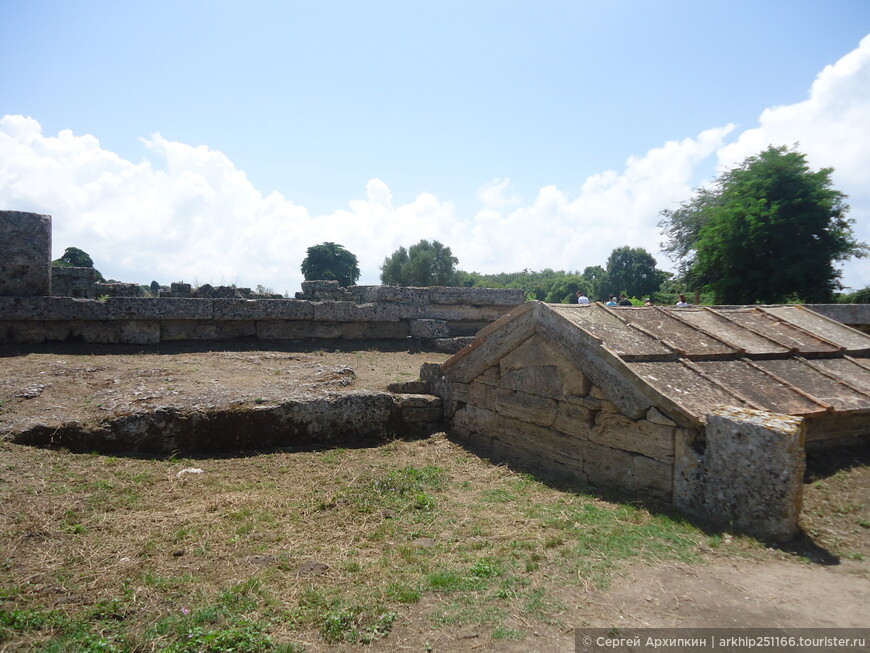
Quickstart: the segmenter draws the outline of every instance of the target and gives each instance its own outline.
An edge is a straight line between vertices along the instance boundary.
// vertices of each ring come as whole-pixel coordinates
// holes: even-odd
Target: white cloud
[[[607,170],[586,179],[575,197],[552,185],[541,188],[531,203],[524,202],[507,179],[494,178],[479,188],[480,210],[471,218],[460,218],[453,204],[424,192],[408,203],[394,206],[392,190],[384,180],[369,179],[364,197],[325,215],[312,216],[307,209],[275,192],[264,197],[222,152],[166,140],[158,134],[142,141],[156,163],[127,161],[102,148],[96,137],[63,131],[56,136],[45,136],[37,120],[20,116],[0,117],[0,208],[53,214],[55,257],[70,245],[87,250],[105,275],[128,281],[168,283],[177,280],[254,286],[261,283],[281,292],[299,290],[299,267],[308,246],[329,240],[341,243],[359,257],[363,283],[377,283],[380,263],[401,244],[407,246],[423,238],[436,239],[450,246],[463,269],[490,272],[551,268],[573,270],[604,263],[611,250],[621,245],[642,246],[654,253],[663,267],[670,263],[659,254],[658,212],[692,196],[694,182],[715,156],[723,169],[770,145],[799,143],[814,167],[835,167],[834,184],[849,195],[859,237],[870,241],[870,189],[865,182],[870,160],[870,36],[859,48],[819,74],[805,102],[765,110],[757,127],[736,134],[734,125],[717,127],[628,158],[622,170]],[[848,263],[846,282],[855,287],[870,285],[870,261]]]
[[[856,235],[861,240],[870,242],[870,185],[867,180],[870,167],[870,77],[870,36],[866,36],[857,48],[820,72],[812,85],[808,98],[803,102],[766,109],[759,118],[759,127],[743,131],[736,141],[719,150],[720,169],[727,169],[771,145],[777,146],[798,144],[798,150],[806,154],[809,163],[815,169],[831,167],[834,171],[832,178],[835,187],[848,195]],[[844,282],[857,289],[870,285],[870,259],[848,261],[844,266]]]

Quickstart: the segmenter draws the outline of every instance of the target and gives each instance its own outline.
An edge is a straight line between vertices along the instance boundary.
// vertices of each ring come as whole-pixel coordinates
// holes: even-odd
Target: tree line
[[[442,242],[422,240],[409,248],[401,247],[385,259],[381,267],[381,283],[408,286],[450,286],[523,288],[528,298],[552,302],[572,302],[581,289],[592,300],[606,301],[610,295],[624,293],[629,297],[668,301],[680,293],[691,294],[705,303],[733,304],[847,301],[865,304],[870,298],[870,287],[844,295],[836,264],[850,258],[867,256],[870,248],[855,237],[844,194],[832,187],[832,168],[811,171],[804,154],[784,147],[770,147],[716,178],[711,186],[699,189],[676,209],[662,209],[659,225],[664,238],[663,251],[678,264],[677,274],[659,270],[655,258],[645,249],[625,246],[614,249],[605,263],[575,271],[551,270],[487,274],[457,270],[458,260]],[[339,280],[345,286],[356,282],[360,274],[355,255],[333,242],[311,247],[301,268],[306,279],[323,278]]]
[[[826,302],[870,303],[870,286],[847,295],[843,293],[837,264],[853,257],[865,257],[870,251],[867,244],[856,240],[845,194],[832,187],[832,168],[811,171],[804,154],[786,147],[770,147],[717,177],[709,187],[699,188],[676,208],[659,211],[663,251],[678,265],[676,274],[658,269],[656,260],[646,249],[624,246],[614,249],[604,264],[571,271],[546,269],[488,274],[459,270],[459,262],[449,247],[437,241],[422,240],[406,248],[402,246],[385,258],[380,268],[381,284],[407,286],[446,286],[523,288],[527,298],[556,303],[575,301],[577,292],[582,291],[593,301],[605,301],[612,295],[624,293],[638,302],[647,297],[658,303],[668,303],[679,294],[687,294],[704,303],[728,304]],[[357,257],[339,243],[325,242],[308,248],[300,268],[306,280],[331,279],[346,287],[355,284],[361,275]],[[94,267],[89,254],[70,247],[54,265]]]

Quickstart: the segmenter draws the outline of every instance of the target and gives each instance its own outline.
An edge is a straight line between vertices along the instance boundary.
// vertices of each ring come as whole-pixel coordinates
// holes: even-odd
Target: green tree
[[[381,270],[381,283],[421,287],[432,286],[451,286],[463,283],[465,278],[458,274],[456,267],[458,259],[452,255],[451,249],[436,241],[422,240],[408,249],[401,247],[384,260]]]
[[[341,245],[331,242],[326,242],[319,245],[308,247],[306,256],[301,265],[301,270],[306,280],[337,280],[340,286],[345,287],[354,285],[360,276],[360,272],[357,257]]]
[[[805,155],[787,148],[772,146],[718,177],[713,188],[696,192],[695,196],[675,210],[662,210],[660,226],[665,237],[664,249],[679,262],[681,272],[689,287],[705,287],[714,292],[718,302],[740,304],[755,303],[779,303],[796,299],[805,302],[830,302],[841,274],[835,267],[835,262],[866,255],[869,247],[855,239],[844,194],[832,188],[830,167],[814,172],[808,166]]]
[[[606,270],[599,265],[585,267],[582,274],[584,284],[589,298],[594,301],[606,301],[611,293],[619,292],[616,290],[609,290],[610,280]]]
[[[656,260],[645,248],[632,248],[628,246],[613,249],[606,263],[606,271],[609,284],[613,287],[612,293],[617,294],[625,291],[629,297],[641,298],[649,295],[657,290],[661,282],[660,272],[656,268]]]
[[[74,247],[68,247],[60,258],[52,261],[52,265],[60,267],[81,267],[94,268],[94,263],[90,255],[78,248]],[[103,277],[99,271],[95,269],[97,281],[104,281]]]

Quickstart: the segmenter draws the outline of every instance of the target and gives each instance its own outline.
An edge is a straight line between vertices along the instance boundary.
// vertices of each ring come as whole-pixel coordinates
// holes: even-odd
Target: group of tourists
[[[617,299],[616,295],[610,295],[608,301],[604,304],[609,307],[624,306],[633,306],[632,302],[627,297],[625,293],[621,293]],[[576,293],[578,304],[590,304],[591,300],[587,296],[584,291],[581,290]],[[684,294],[680,294],[676,307],[688,307],[689,305]],[[653,306],[654,303],[651,297],[644,299],[644,306]]]

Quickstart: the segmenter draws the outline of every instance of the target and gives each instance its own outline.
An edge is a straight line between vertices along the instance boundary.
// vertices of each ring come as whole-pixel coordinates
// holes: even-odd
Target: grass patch
[[[630,505],[556,489],[479,459],[438,436],[424,441],[395,441],[376,448],[264,454],[235,458],[144,460],[68,454],[0,443],[6,464],[21,470],[40,469],[40,474],[16,474],[14,483],[0,484],[0,497],[13,517],[0,533],[16,553],[13,562],[0,565],[0,643],[11,651],[302,651],[302,642],[319,642],[315,650],[388,638],[397,621],[424,604],[430,631],[474,623],[495,640],[521,640],[541,625],[557,623],[565,610],[556,589],[605,585],[624,560],[693,560],[712,540],[687,522]],[[204,473],[177,477],[178,470],[194,465]]]

